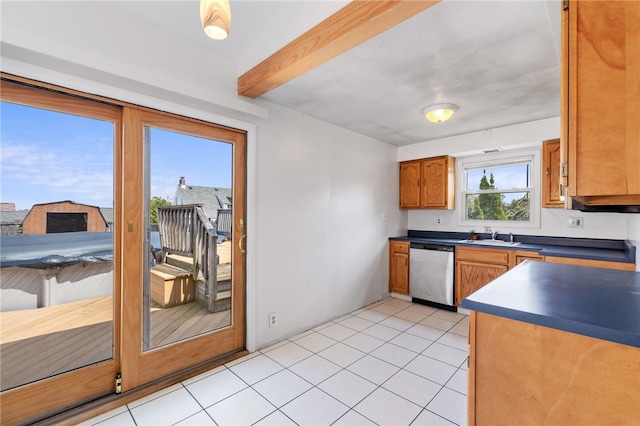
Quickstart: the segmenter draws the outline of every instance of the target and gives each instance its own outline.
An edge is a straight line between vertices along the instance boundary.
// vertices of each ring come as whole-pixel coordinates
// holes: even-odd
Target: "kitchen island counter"
[[[579,266],[555,264],[543,262],[524,262],[464,299],[461,306],[467,309],[610,341],[640,348],[640,273]]]
[[[640,273],[587,267],[526,261],[464,299],[461,306],[471,310],[469,336],[468,425],[560,424],[637,424],[640,414]]]

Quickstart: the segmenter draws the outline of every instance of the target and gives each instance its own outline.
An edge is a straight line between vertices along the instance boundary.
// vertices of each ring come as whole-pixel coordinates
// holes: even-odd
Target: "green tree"
[[[157,223],[157,212],[156,208],[162,206],[170,206],[171,202],[166,199],[156,196],[154,196],[150,201],[150,223],[155,224]]]
[[[521,198],[512,200],[508,205],[506,202],[504,207],[508,220],[519,221],[529,221],[529,206],[530,200],[527,194]]]
[[[498,193],[492,194],[480,194],[478,197],[479,201],[479,209],[483,212],[485,220],[506,220],[507,218],[503,208],[503,203],[502,201],[503,195]],[[493,174],[491,172],[489,180],[488,178],[487,180],[486,171],[483,171],[483,176],[480,181],[479,189],[484,190],[495,190],[496,188]]]
[[[467,205],[468,210],[467,215],[468,219],[473,219],[480,220],[484,219],[484,213],[480,206],[478,197],[474,195],[469,195]]]

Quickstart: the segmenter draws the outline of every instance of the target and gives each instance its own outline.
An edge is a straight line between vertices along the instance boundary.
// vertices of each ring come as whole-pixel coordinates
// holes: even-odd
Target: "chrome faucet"
[[[509,233],[510,237],[510,242],[513,243],[514,241],[514,236],[511,232]]]
[[[497,237],[499,233],[499,231],[491,231],[491,236],[492,240],[496,240]]]

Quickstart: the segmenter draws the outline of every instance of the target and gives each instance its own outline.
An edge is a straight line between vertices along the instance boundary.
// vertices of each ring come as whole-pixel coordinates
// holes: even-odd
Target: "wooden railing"
[[[207,301],[207,307],[212,313],[216,295],[217,279],[217,235],[213,226],[205,216],[201,205],[181,205],[177,206],[169,206],[157,207],[158,226],[162,248],[162,262],[166,260],[167,254],[176,254],[192,258],[192,275],[195,283],[201,280],[205,283],[205,294]]]

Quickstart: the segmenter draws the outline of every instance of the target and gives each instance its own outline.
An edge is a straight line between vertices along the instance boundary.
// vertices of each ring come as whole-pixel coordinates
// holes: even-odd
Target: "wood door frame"
[[[122,367],[122,390],[127,391],[184,369],[245,348],[246,260],[238,247],[238,238],[234,238],[232,272],[234,285],[232,293],[232,326],[173,344],[142,352],[142,318],[143,300],[142,287],[144,272],[144,246],[143,242],[144,222],[144,151],[143,147],[144,127],[148,126],[216,140],[233,144],[233,223],[236,228],[240,219],[246,221],[246,161],[247,139],[246,132],[171,114],[131,106],[125,107],[124,116],[125,138],[127,142],[124,153],[124,176],[125,190],[123,223],[127,229],[124,241],[123,255],[128,261],[123,270]]]

